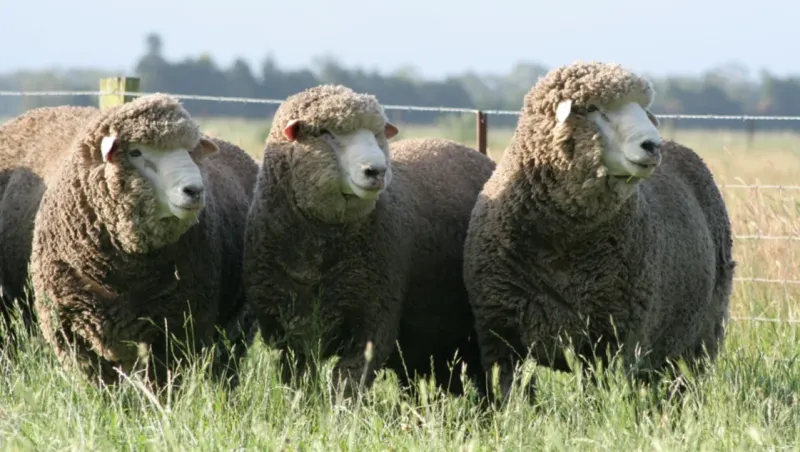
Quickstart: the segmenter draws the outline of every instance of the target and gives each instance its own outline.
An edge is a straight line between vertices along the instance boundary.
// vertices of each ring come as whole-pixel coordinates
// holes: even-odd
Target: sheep
[[[53,121],[54,115],[52,108],[44,108],[30,111],[0,126],[0,307],[3,313],[3,322],[9,333],[8,342],[13,346],[19,339],[11,324],[14,307],[20,310],[22,323],[29,335],[35,333],[36,316],[32,309],[33,301],[29,291],[28,263],[31,251],[34,218],[44,189],[43,172],[59,164],[49,153],[29,151],[31,137],[37,134],[54,137],[63,136],[70,125],[62,121]],[[74,122],[88,118],[91,113],[90,109],[73,109],[77,113],[69,118]],[[31,119],[35,113],[43,119],[37,122]]]
[[[146,380],[159,384],[167,381],[167,371],[175,370],[174,358],[227,338],[236,345],[231,357],[225,349],[213,367],[217,376],[231,364],[222,358],[241,358],[255,333],[255,319],[246,307],[241,275],[244,224],[257,174],[257,163],[233,143],[206,137],[176,98],[155,93],[103,111],[90,107],[45,107],[29,111],[0,128],[0,147],[12,174],[5,189],[2,237],[3,251],[14,250],[12,261],[4,260],[4,274],[20,275],[13,280],[16,291],[29,262],[35,301],[32,306],[40,331],[65,365],[73,350],[79,370],[92,381],[113,385],[121,376],[144,366]],[[166,335],[173,335],[183,342],[181,350],[167,350]],[[11,198],[17,217],[7,215]]]
[[[267,141],[245,233],[244,277],[248,299],[258,316],[263,341],[282,352],[283,381],[289,383],[293,372],[300,374],[317,358],[339,357],[334,369],[334,383],[348,397],[373,384],[376,370],[382,367],[393,370],[404,387],[416,376],[430,377],[432,366],[435,382],[453,394],[465,394],[456,370],[453,378],[447,363],[457,355],[466,365],[466,377],[482,376],[472,318],[462,278],[463,241],[474,200],[496,165],[491,159],[463,145],[444,139],[408,139],[387,144],[400,130],[388,120],[376,98],[341,85],[319,85],[288,97],[277,109]],[[292,366],[291,349],[298,367]]]
[[[529,353],[540,365],[571,372],[558,339],[571,339],[577,358],[593,358],[589,342],[619,353],[632,366],[630,375],[642,381],[667,368],[667,362],[681,357],[700,368],[704,348],[713,360],[724,340],[734,269],[731,228],[725,203],[705,162],[691,149],[660,137],[657,118],[649,111],[655,93],[650,81],[615,63],[578,62],[553,69],[527,92],[515,133],[490,180],[484,186],[473,209],[464,248],[464,277],[475,319],[484,369],[499,368],[499,392],[489,391],[496,402],[507,398],[518,357]],[[535,395],[534,385],[528,385],[525,393]]]

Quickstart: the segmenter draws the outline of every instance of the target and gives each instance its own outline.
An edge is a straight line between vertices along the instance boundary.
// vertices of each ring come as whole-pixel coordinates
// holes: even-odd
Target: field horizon
[[[298,388],[280,385],[274,355],[258,338],[242,365],[241,387],[229,392],[195,369],[189,370],[179,393],[155,397],[134,377],[123,381],[119,388],[97,388],[87,385],[78,374],[60,366],[52,351],[36,337],[24,340],[20,353],[0,352],[0,448],[6,450],[292,450],[467,451],[490,450],[797,450],[800,439],[800,365],[798,349],[800,274],[797,258],[800,254],[800,133],[759,131],[749,145],[744,131],[669,129],[664,135],[692,148],[706,161],[724,195],[734,229],[734,256],[738,263],[731,305],[732,317],[723,353],[705,374],[688,376],[687,391],[679,401],[658,403],[667,388],[664,382],[651,392],[629,388],[620,372],[612,372],[603,386],[588,385],[579,373],[560,373],[528,365],[524,377],[535,376],[538,385],[537,400],[532,405],[515,392],[506,406],[486,412],[479,410],[473,391],[461,398],[442,395],[424,381],[418,384],[416,398],[400,392],[391,373],[385,371],[365,398],[349,405],[330,393],[330,363],[325,364],[320,382],[304,381]],[[270,121],[196,117],[204,132],[238,144],[260,163]],[[399,125],[399,139],[414,137],[444,137],[475,147],[475,125],[467,119],[427,126]],[[488,155],[498,160],[514,130],[490,126],[488,134]]]

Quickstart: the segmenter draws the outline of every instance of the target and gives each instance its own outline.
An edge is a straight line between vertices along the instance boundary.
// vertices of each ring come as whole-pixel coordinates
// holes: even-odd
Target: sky
[[[794,56],[796,43],[800,42],[800,3],[787,0],[763,0],[753,3],[734,0],[670,0],[666,1],[602,0],[541,0],[380,0],[139,0],[135,2],[114,2],[95,0],[0,0],[0,72],[24,69],[92,67],[132,72],[136,60],[145,52],[145,34],[156,31],[163,39],[163,55],[170,60],[208,52],[218,64],[225,66],[240,56],[256,67],[270,52],[282,68],[309,67],[313,58],[329,53],[347,66],[356,66],[388,72],[403,66],[414,66],[420,75],[437,78],[470,70],[479,73],[505,74],[519,61],[539,62],[551,67],[580,59],[613,60],[632,69],[654,75],[698,74],[718,64],[738,61],[754,73],[763,68],[777,75],[800,74],[800,60]]]

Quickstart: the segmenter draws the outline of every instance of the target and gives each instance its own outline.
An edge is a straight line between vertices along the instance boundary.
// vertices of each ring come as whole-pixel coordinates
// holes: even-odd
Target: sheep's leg
[[[398,326],[387,324],[366,329],[362,334],[357,334],[348,350],[343,354],[334,369],[334,382],[341,382],[344,386],[344,396],[351,397],[357,387],[369,388],[374,381],[376,372],[389,356],[398,334],[390,333],[398,331]]]
[[[497,321],[491,322],[482,317],[476,317],[477,336],[481,351],[481,362],[486,376],[484,380],[487,386],[484,390],[494,401],[505,400],[510,392],[514,378],[515,367],[524,357],[516,355],[522,348],[517,330],[504,322]],[[497,382],[494,378],[494,366],[497,366]]]
[[[274,315],[272,310],[262,310],[258,315],[258,322],[260,329],[262,339],[267,346],[279,352],[280,379],[282,384],[290,385],[294,376],[299,381],[304,372],[307,361],[305,358],[304,350],[291,347],[289,333],[287,326],[286,319],[279,315]]]
[[[106,385],[115,385],[120,381],[122,372],[119,365],[104,358],[94,350],[84,338],[73,332],[71,325],[68,321],[56,320],[57,329],[45,328],[44,336],[54,349],[57,357],[62,366],[75,368],[91,381],[95,382],[99,381]],[[49,321],[49,317],[45,317],[42,321]]]
[[[475,321],[475,328],[480,349],[482,367],[486,375],[484,380],[486,384],[485,392],[493,401],[498,402],[506,399],[511,389],[517,364],[522,361],[525,357],[521,334],[518,325],[518,311],[517,306],[524,306],[524,300],[517,297],[509,298],[495,290],[490,293],[485,292],[490,286],[479,284],[477,286],[481,292],[473,293],[471,300]],[[495,373],[493,366],[497,366],[497,382],[494,377]]]
[[[344,385],[344,396],[352,396],[356,387],[370,388],[374,380],[376,370],[381,367],[394,350],[399,335],[401,300],[395,297],[384,297],[378,300],[372,299],[361,304],[362,308],[359,313],[352,315],[345,319],[345,331],[349,331],[351,336],[343,341],[349,345],[340,354],[340,359],[334,369],[334,381],[340,380]]]
[[[0,309],[6,318],[6,327],[11,327],[10,310],[18,307],[24,331],[9,331],[11,340],[17,341],[17,334],[34,334],[36,318],[32,308],[33,300],[27,292],[29,258],[31,254],[34,220],[44,188],[43,184],[37,176],[25,169],[16,169],[8,179],[4,188],[0,193],[0,301],[3,305]]]

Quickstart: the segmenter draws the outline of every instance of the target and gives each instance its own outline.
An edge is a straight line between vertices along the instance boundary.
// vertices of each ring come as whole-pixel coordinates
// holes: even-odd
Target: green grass
[[[383,451],[560,450],[797,450],[800,446],[800,376],[798,324],[739,321],[731,323],[725,351],[706,374],[689,378],[689,389],[682,400],[657,406],[649,392],[629,389],[618,372],[611,375],[607,385],[596,387],[582,382],[580,374],[563,374],[529,366],[526,372],[536,375],[539,393],[535,404],[529,404],[516,393],[505,407],[496,411],[480,411],[471,393],[461,398],[440,395],[429,385],[421,384],[418,398],[400,392],[391,373],[384,373],[363,400],[346,404],[331,393],[328,377],[332,363],[326,363],[318,384],[308,380],[292,388],[279,383],[275,356],[258,340],[243,363],[240,387],[230,392],[202,374],[202,360],[186,374],[182,389],[169,395],[154,397],[135,376],[113,389],[95,388],[69,369],[60,367],[52,351],[37,338],[23,341],[21,352],[0,354],[0,446],[5,450],[371,450]],[[759,134],[752,148],[746,150],[741,133],[677,131],[676,138],[700,151],[721,184],[798,184],[800,138],[791,134]],[[797,190],[723,188],[737,235],[798,235],[800,210]],[[799,241],[743,239],[734,242],[738,277],[800,281]],[[733,295],[732,314],[738,317],[759,316],[798,319],[799,284],[737,281]],[[199,118],[204,130],[238,143],[259,159],[268,122]],[[474,137],[466,128],[403,127],[400,138],[412,136],[443,136],[473,144]],[[511,134],[510,130],[490,129],[490,154],[497,159]]]
[[[258,341],[243,364],[241,386],[229,392],[201,374],[201,364],[186,372],[183,389],[168,396],[154,397],[135,376],[113,389],[91,387],[70,370],[60,368],[52,352],[37,339],[26,341],[23,353],[0,358],[0,442],[4,450],[392,450],[456,451],[483,450],[741,450],[789,448],[800,442],[800,409],[797,404],[800,385],[796,326],[740,323],[732,324],[725,354],[707,374],[689,379],[689,389],[683,399],[657,407],[648,391],[630,391],[619,373],[611,373],[607,386],[593,386],[580,381],[580,374],[564,374],[528,367],[538,380],[538,399],[531,405],[515,393],[503,409],[481,412],[471,393],[461,399],[436,393],[430,385],[419,384],[420,396],[414,399],[398,390],[393,374],[385,371],[374,387],[363,399],[348,403],[332,394],[327,380],[331,362],[325,366],[318,384],[307,380],[292,388],[279,384],[275,357]]]

